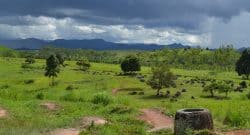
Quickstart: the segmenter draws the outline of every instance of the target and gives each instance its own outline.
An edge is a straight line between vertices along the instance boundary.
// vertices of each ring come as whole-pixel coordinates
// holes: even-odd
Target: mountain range
[[[14,49],[28,50],[31,49],[35,50],[40,49],[45,46],[51,46],[64,48],[77,49],[81,48],[83,49],[102,50],[156,50],[164,48],[172,48],[170,49],[177,48],[190,48],[190,46],[176,43],[168,45],[150,44],[138,43],[134,44],[130,43],[119,43],[109,42],[102,39],[93,39],[73,40],[58,39],[56,40],[42,40],[33,38],[30,38],[26,39],[22,39],[4,40],[0,40],[0,45],[1,45]]]

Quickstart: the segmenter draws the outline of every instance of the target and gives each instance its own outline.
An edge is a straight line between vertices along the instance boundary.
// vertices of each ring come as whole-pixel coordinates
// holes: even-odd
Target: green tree
[[[126,74],[132,74],[137,71],[140,71],[141,70],[141,66],[138,58],[134,56],[128,56],[122,61],[121,66],[122,71]]]
[[[82,60],[78,60],[76,63],[76,66],[77,64],[80,68],[80,70],[87,71],[91,66],[88,60],[86,59],[80,59]]]
[[[205,88],[204,86],[203,92],[211,93],[210,94],[210,96],[213,97],[215,96],[215,92],[221,93],[225,93],[225,96],[228,97],[228,94],[231,90],[232,92],[232,87],[228,84],[224,82],[215,82],[217,81],[213,82],[207,86]]]
[[[151,86],[151,88],[157,90],[157,91],[156,95],[159,96],[160,92],[160,90],[164,88],[175,87],[176,85],[175,83],[176,77],[170,70],[167,66],[163,65],[161,66],[153,67],[152,70],[152,75],[148,81],[147,80],[147,84]]]
[[[210,96],[213,97],[214,97],[214,94],[217,89],[217,83],[213,82],[212,83],[203,88],[203,92],[210,93]]]
[[[56,54],[56,58],[58,59],[59,63],[59,64],[63,66],[64,64],[65,58],[61,55],[63,54]]]
[[[50,78],[52,78],[52,80],[51,84],[54,85],[55,83],[54,78],[57,77],[58,73],[60,72],[59,63],[59,62],[55,55],[52,55],[48,58],[47,58],[46,62],[45,75],[46,76]]]
[[[236,72],[237,72],[239,76],[245,75],[247,78],[248,79],[249,79],[250,71],[250,54],[249,49],[248,51],[247,49],[243,51],[241,56],[237,62],[236,63]]]

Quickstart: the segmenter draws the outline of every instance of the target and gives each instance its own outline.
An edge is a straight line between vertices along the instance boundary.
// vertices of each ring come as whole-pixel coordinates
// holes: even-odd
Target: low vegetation
[[[112,134],[127,135],[136,134],[140,135],[153,134],[173,134],[171,130],[162,130],[151,133],[147,132],[150,127],[144,122],[138,119],[141,109],[149,108],[157,108],[163,111],[167,116],[172,117],[177,110],[184,108],[208,108],[212,113],[216,130],[221,131],[229,130],[237,128],[242,129],[250,128],[249,107],[250,92],[248,88],[250,83],[247,77],[247,72],[238,73],[234,71],[236,61],[240,58],[240,53],[236,52],[230,46],[214,51],[203,49],[193,49],[165,50],[146,52],[123,52],[120,54],[116,52],[100,52],[81,50],[71,50],[52,48],[43,49],[37,52],[33,51],[28,53],[35,62],[26,61],[28,57],[17,51],[7,50],[15,54],[7,57],[0,57],[0,107],[7,110],[9,116],[0,119],[0,134],[43,134],[56,129],[71,127],[77,127],[79,120],[84,116],[97,116],[105,118],[109,123],[101,126],[92,125],[80,134],[89,134],[108,135]],[[56,109],[45,109],[40,105],[52,102]],[[214,59],[209,64],[201,59],[213,56],[220,59]],[[209,134],[209,131],[190,131],[190,133],[201,134]],[[215,66],[215,70],[208,70]],[[64,53],[73,51],[77,53]],[[192,60],[186,57],[190,55]],[[247,63],[246,69],[250,67]],[[241,75],[246,76],[243,79]],[[119,58],[115,56],[119,54]]]

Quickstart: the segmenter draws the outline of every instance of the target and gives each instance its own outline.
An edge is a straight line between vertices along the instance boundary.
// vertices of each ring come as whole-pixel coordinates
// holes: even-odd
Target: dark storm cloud
[[[0,0],[0,16],[22,16],[26,15],[37,16],[48,16],[57,18],[70,17],[80,21],[83,21],[98,24],[139,24],[151,27],[177,27],[187,29],[194,29],[198,27],[200,23],[209,17],[215,17],[220,18],[224,20],[228,20],[233,16],[237,15],[243,10],[250,10],[250,0]],[[18,23],[20,24],[21,22],[12,21],[13,24]]]

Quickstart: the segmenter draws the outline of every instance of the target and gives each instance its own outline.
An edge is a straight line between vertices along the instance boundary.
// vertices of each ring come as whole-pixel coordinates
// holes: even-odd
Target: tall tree
[[[65,59],[64,58],[62,54],[56,54],[56,58],[58,59],[59,64],[63,66],[64,64]]]
[[[152,74],[151,78],[147,81],[147,84],[151,86],[151,88],[155,89],[156,91],[157,89],[157,94],[155,95],[159,96],[160,94],[160,90],[164,88],[167,88],[176,86],[175,82],[176,78],[176,77],[170,70],[167,66],[163,65],[155,67],[152,68]]]
[[[138,58],[134,56],[128,56],[122,61],[121,66],[122,71],[126,74],[128,73],[131,74],[137,71],[140,71],[141,70],[141,66]]]
[[[236,63],[236,70],[239,76],[245,75],[247,79],[249,79],[250,71],[250,54],[249,49],[248,51],[247,49],[243,51],[241,56],[237,62]]]
[[[50,78],[52,78],[52,80],[51,84],[53,85],[55,84],[54,79],[60,71],[59,65],[60,65],[58,60],[56,56],[55,55],[51,55],[46,61],[45,76],[46,76]]]

